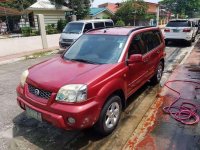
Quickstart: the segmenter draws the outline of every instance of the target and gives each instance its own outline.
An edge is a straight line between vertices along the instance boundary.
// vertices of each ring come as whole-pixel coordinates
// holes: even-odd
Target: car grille
[[[50,99],[50,97],[52,93],[52,92],[47,91],[40,89],[37,88],[29,84],[28,87],[30,93],[38,97],[45,99]]]

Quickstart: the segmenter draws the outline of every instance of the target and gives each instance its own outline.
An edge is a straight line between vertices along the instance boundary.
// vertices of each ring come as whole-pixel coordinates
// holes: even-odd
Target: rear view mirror
[[[128,61],[129,64],[137,63],[138,62],[142,62],[143,60],[143,58],[141,54],[135,54],[131,55]]]

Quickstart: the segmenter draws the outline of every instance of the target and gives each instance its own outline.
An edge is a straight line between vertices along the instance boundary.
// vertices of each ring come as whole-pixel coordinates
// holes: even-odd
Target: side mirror
[[[197,25],[195,25],[195,27],[200,27]]]
[[[135,54],[131,55],[128,61],[129,64],[137,63],[138,62],[142,62],[143,60],[143,58],[141,54]]]

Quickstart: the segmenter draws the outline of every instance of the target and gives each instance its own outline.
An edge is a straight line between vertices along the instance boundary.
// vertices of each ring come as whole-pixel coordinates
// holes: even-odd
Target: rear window
[[[167,25],[167,27],[190,27],[191,25],[192,24],[188,21],[170,21]]]

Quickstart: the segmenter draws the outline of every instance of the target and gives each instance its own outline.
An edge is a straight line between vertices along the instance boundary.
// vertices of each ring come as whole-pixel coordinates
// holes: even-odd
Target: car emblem
[[[39,89],[35,89],[34,94],[35,92],[35,95],[39,96],[40,92]]]

